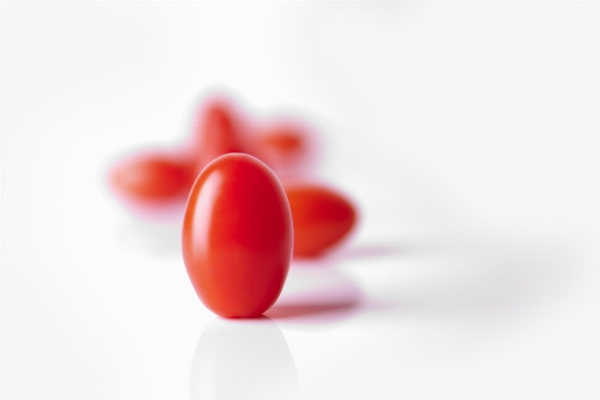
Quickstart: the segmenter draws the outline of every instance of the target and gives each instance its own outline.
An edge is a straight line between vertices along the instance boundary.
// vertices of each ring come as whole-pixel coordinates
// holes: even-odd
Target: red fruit
[[[197,162],[197,167],[198,173],[207,164],[216,158],[224,154],[242,151],[242,127],[232,103],[223,99],[215,99],[203,106],[198,117],[194,139],[194,152]]]
[[[270,149],[282,155],[293,155],[302,152],[305,146],[304,140],[305,140],[303,132],[298,128],[290,125],[274,126],[262,135],[261,141],[265,147]]]
[[[307,132],[298,125],[290,123],[279,122],[261,130],[257,135],[255,141],[255,151],[260,158],[273,168],[284,168],[293,166],[298,163],[307,152]]]
[[[155,152],[149,152],[132,156],[123,160],[114,166],[109,175],[109,182],[116,193],[128,200],[143,203],[159,203],[168,202],[178,199],[185,199],[193,183],[195,176],[192,166],[180,157],[171,154]]]
[[[182,233],[182,243],[183,257],[189,277],[197,294],[206,307],[222,317],[258,317],[271,307],[277,299],[283,287],[288,272],[292,254],[293,240],[292,222],[289,205],[284,191],[277,177],[264,163],[252,156],[240,153],[230,153],[213,160],[199,175],[192,188],[185,211]]]
[[[352,203],[341,194],[327,187],[311,184],[286,184],[285,189],[289,202],[293,220],[294,240],[294,257],[315,257],[321,255],[342,241],[349,233],[356,223],[357,213]]]

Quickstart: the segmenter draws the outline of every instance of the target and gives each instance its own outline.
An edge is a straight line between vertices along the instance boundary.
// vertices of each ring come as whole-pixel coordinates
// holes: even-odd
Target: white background
[[[600,397],[600,22],[599,3],[333,4],[73,3],[2,3],[1,18],[2,294],[2,399],[368,398],[555,399],[596,399]],[[190,285],[180,256],[178,224],[135,219],[107,192],[106,171],[122,155],[144,146],[173,146],[188,136],[194,109],[203,96],[216,89],[226,89],[256,116],[284,112],[306,118],[319,128],[323,152],[316,176],[344,190],[361,206],[361,225],[351,240],[329,258],[313,263],[293,263],[282,297],[262,321],[232,321],[218,319],[200,303]]]

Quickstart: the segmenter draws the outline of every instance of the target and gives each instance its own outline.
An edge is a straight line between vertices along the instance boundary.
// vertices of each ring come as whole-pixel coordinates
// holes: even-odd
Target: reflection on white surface
[[[296,397],[299,381],[295,363],[285,338],[277,324],[266,316],[259,319],[247,320],[228,320],[217,318],[207,326],[199,339],[192,364],[190,380],[190,392],[192,400],[201,399],[286,399]]]

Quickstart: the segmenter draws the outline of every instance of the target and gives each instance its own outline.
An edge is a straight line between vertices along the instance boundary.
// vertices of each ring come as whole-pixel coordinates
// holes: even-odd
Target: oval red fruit
[[[308,155],[308,130],[299,125],[289,122],[277,122],[259,130],[254,139],[254,151],[258,156],[262,160],[277,171],[283,169],[295,166],[301,162],[304,157]]]
[[[210,101],[200,109],[195,129],[194,138],[198,172],[208,163],[219,156],[229,153],[242,151],[242,125],[232,102],[224,98],[217,98]]]
[[[190,279],[197,294],[206,307],[222,317],[257,317],[270,308],[278,298],[286,279],[292,255],[293,237],[291,213],[285,193],[278,179],[269,167],[255,157],[240,153],[229,153],[210,162],[202,171],[192,187],[185,212],[182,231],[182,246],[184,262]]]
[[[297,184],[285,184],[285,189],[289,202],[293,220],[294,240],[294,257],[316,257],[330,249],[343,240],[349,233],[356,223],[357,215],[355,208],[345,196],[327,187],[311,184]]]
[[[141,203],[158,203],[167,202],[177,199],[185,199],[194,181],[195,177],[192,165],[178,156],[166,153],[154,152],[148,152],[135,155],[125,159],[115,165],[110,172],[109,179],[111,186],[116,193],[128,200]]]

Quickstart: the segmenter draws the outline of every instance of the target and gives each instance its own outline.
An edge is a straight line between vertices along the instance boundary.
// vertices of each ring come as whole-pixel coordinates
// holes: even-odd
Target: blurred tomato
[[[185,159],[175,154],[160,152],[145,152],[125,158],[114,166],[109,173],[109,183],[116,193],[128,200],[143,203],[161,203],[184,198],[189,192],[195,178],[195,173],[192,165]]]
[[[271,167],[276,169],[289,168],[299,163],[306,154],[308,149],[307,138],[308,134],[305,129],[298,124],[294,124],[289,122],[275,122],[259,130],[255,134],[254,141],[255,147],[254,152]]]
[[[321,255],[342,241],[349,233],[355,225],[357,218],[357,210],[346,197],[330,188],[324,186],[307,183],[289,183],[284,186],[292,214],[294,235],[294,257],[315,257]]]
[[[197,171],[200,172],[205,165],[221,155],[233,152],[243,152],[243,126],[233,102],[225,98],[215,98],[202,105],[198,113],[193,139],[192,151],[197,161]]]

